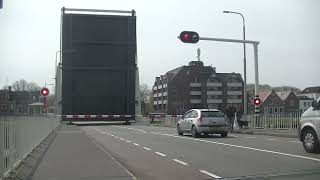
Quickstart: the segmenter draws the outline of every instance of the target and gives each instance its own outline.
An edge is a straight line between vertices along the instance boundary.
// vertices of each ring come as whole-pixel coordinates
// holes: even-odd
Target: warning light
[[[261,103],[261,102],[260,98],[255,98],[253,102],[255,106],[256,105],[260,105]]]
[[[46,96],[49,95],[49,89],[45,87],[46,88],[42,88],[40,92],[40,93],[42,96]]]

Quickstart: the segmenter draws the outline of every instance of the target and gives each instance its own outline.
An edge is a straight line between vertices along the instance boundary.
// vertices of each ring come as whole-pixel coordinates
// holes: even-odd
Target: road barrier
[[[2,179],[21,162],[22,162],[29,153],[57,127],[59,123],[59,119],[55,116],[33,115],[20,115],[0,114],[0,180]]]

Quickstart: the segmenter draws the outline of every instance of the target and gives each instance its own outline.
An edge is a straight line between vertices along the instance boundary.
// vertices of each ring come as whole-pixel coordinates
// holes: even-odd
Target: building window
[[[278,113],[278,108],[276,106],[274,109],[275,114],[276,113]]]
[[[264,109],[264,113],[267,113],[268,112],[268,108],[265,107]]]
[[[310,101],[309,103],[308,101],[308,107],[312,106],[311,105]]]
[[[300,109],[300,113],[303,113],[303,109]]]
[[[283,112],[283,108],[281,106],[279,109],[280,114],[281,113]]]
[[[198,77],[194,77],[193,80],[194,83],[198,83],[199,82],[199,78]]]
[[[221,91],[223,89],[220,87],[207,87],[207,90],[210,91]]]
[[[307,103],[305,101],[304,103],[304,107],[307,107]]]
[[[269,108],[269,112],[271,115],[272,111],[272,107]]]

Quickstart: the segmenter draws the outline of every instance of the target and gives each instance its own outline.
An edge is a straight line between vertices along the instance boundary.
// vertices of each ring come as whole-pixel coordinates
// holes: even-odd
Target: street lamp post
[[[247,85],[246,72],[247,74],[246,69],[246,43],[243,43],[244,60],[244,87],[243,91],[244,97],[243,95],[244,99],[244,116],[248,115],[247,114]],[[245,33],[245,21],[244,17],[241,13],[237,12],[229,11],[223,11],[223,13],[228,13],[237,14],[241,16],[243,21],[243,38],[244,42],[246,40]]]

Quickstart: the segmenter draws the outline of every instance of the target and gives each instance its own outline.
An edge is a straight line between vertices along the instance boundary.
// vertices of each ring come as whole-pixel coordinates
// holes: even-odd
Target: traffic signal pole
[[[254,58],[255,76],[255,97],[259,98],[259,93],[258,95],[259,89],[259,78],[258,61],[258,49],[259,41],[245,40],[232,39],[218,38],[217,38],[199,37],[199,40],[212,41],[224,42],[239,43],[252,44],[254,48]],[[259,110],[260,106],[261,105],[255,105],[255,110]]]

